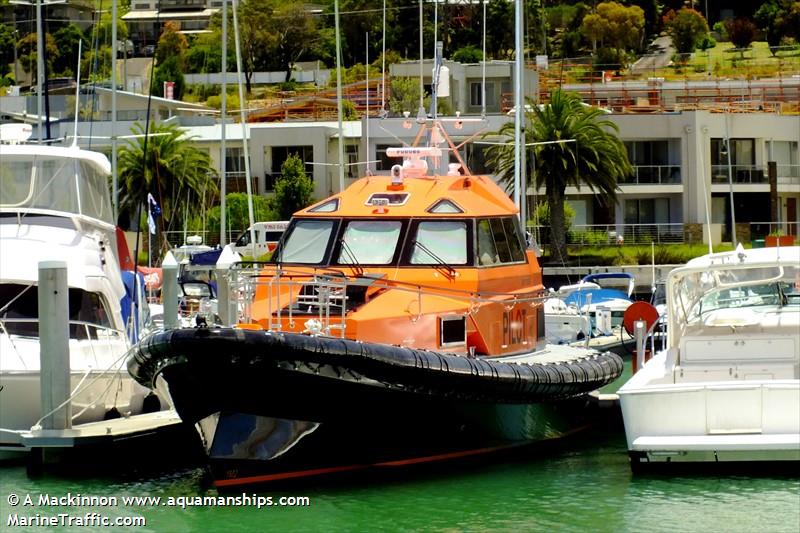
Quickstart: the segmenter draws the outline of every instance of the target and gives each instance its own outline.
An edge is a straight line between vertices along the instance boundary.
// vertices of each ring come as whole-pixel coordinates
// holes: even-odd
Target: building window
[[[245,164],[243,147],[226,147],[226,173],[245,173]]]
[[[281,168],[290,155],[297,155],[304,163],[304,168],[306,173],[309,177],[313,176],[313,146],[307,145],[301,146],[274,146],[271,148],[272,158],[271,170],[273,174],[281,175]]]
[[[728,165],[728,160],[727,156],[730,151],[731,161],[731,165],[755,165],[755,139],[730,139],[730,150],[726,148],[726,144],[725,139],[715,138],[711,140],[711,165]]]
[[[481,82],[472,82],[470,85],[470,107],[478,107],[482,106],[482,95],[483,91]],[[495,105],[494,82],[486,82],[485,86],[486,98],[486,104],[488,108]]]
[[[659,140],[657,141],[626,141],[625,144],[630,162],[633,166],[644,165],[665,165],[669,164],[668,140]]]
[[[670,223],[669,198],[648,198],[646,199],[625,200],[625,224],[659,224]]]

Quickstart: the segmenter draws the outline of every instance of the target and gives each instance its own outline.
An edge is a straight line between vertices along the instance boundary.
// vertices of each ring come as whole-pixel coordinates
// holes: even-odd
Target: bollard
[[[585,337],[585,347],[588,348],[589,346],[589,342],[593,335],[593,328],[591,322],[591,315],[589,311],[591,305],[592,295],[593,294],[589,293],[586,298],[586,302],[585,306],[586,310],[585,316],[588,327],[588,331]],[[578,311],[583,315],[583,310]]]
[[[162,287],[162,302],[164,310],[164,329],[175,329],[178,325],[178,291],[177,289],[178,265],[172,253],[168,251],[162,263],[163,282]]]
[[[44,417],[41,423],[42,429],[70,429],[72,425],[71,420],[71,402],[67,401],[70,397],[71,379],[69,340],[69,296],[67,280],[67,263],[62,261],[43,261],[38,264],[38,294],[40,361],[40,383],[41,413]]]
[[[643,367],[645,360],[646,327],[647,328],[646,322],[641,320],[634,321],[634,334],[636,342],[636,371],[640,370]]]
[[[239,254],[233,251],[230,246],[226,246],[223,250],[216,264],[217,297],[218,303],[218,311],[221,322],[223,326],[230,326],[237,321],[235,319],[236,315],[232,310],[230,290],[230,268],[233,264],[241,261]]]

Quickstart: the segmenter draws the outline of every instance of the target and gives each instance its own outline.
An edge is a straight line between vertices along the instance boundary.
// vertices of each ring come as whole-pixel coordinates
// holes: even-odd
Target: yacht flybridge
[[[620,376],[623,364],[617,355],[545,343],[541,270],[532,250],[527,250],[514,203],[489,177],[472,175],[462,162],[451,164],[445,175],[429,174],[426,157],[436,161],[445,151],[434,146],[391,149],[386,154],[405,158],[388,175],[363,177],[345,190],[296,213],[269,263],[257,272],[248,264],[233,270],[230,292],[248,295],[237,328],[181,328],[155,333],[136,345],[128,369],[141,384],[168,392],[182,420],[199,425],[219,487],[355,469],[367,466],[409,464],[481,453],[567,434],[589,424],[585,395]],[[440,121],[428,121],[429,137],[450,142]]]
[[[630,457],[634,469],[653,462],[800,461],[800,247],[769,248],[746,250],[740,248],[735,251],[704,256],[672,271],[667,280],[668,347],[648,362],[619,391]]]

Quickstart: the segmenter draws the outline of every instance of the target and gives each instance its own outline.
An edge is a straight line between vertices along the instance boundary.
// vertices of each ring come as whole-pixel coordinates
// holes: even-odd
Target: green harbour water
[[[771,473],[682,473],[674,475],[633,475],[629,469],[622,428],[588,432],[547,447],[531,447],[509,456],[404,472],[401,476],[380,471],[336,481],[297,483],[290,487],[259,489],[258,494],[278,499],[282,496],[305,496],[311,501],[308,507],[211,507],[123,506],[122,496],[189,497],[219,495],[206,482],[201,466],[145,475],[64,477],[49,474],[39,479],[28,479],[24,466],[0,466],[0,531],[238,531],[539,531],[658,532],[662,531],[743,532],[800,532],[800,476],[797,464]],[[70,528],[18,527],[8,526],[9,512],[24,515],[68,513],[77,517],[93,511],[108,517],[145,516],[147,526],[131,528],[74,527]],[[120,502],[117,506],[9,506],[9,496],[63,496],[67,495],[116,496]],[[227,495],[241,495],[241,490]]]

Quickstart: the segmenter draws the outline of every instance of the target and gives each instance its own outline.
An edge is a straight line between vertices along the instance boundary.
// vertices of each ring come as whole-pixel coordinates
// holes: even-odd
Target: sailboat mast
[[[117,117],[117,66],[118,46],[117,39],[118,23],[117,18],[118,0],[112,0],[112,41],[111,45],[112,49],[111,88],[111,106],[112,110],[111,117],[112,179],[112,206],[114,223],[116,223],[118,215],[118,174],[116,125]],[[78,59],[80,65],[80,56]],[[148,253],[148,261],[150,256]]]
[[[515,7],[515,97],[515,136],[514,195],[513,200],[519,211],[521,222],[524,226],[526,222],[525,207],[524,203],[525,193],[523,189],[523,172],[525,163],[523,149],[525,144],[524,131],[522,127],[524,117],[523,96],[524,92],[523,75],[523,61],[524,57],[523,44],[523,21],[522,14],[523,4],[522,0],[515,0]]]
[[[232,0],[234,30],[238,89],[240,104],[240,119],[242,131],[242,138],[244,161],[246,189],[248,201],[248,219],[250,231],[250,242],[253,244],[255,252],[255,232],[254,223],[253,194],[250,173],[247,127],[245,108],[246,103],[243,86],[242,71],[242,61],[239,28],[237,14],[237,0]]]
[[[221,148],[220,167],[221,171],[220,180],[220,245],[224,247],[227,243],[226,184],[227,165],[226,140],[227,94],[227,50],[228,45],[227,32],[227,6],[228,0],[222,0],[222,45],[221,68],[222,73],[221,88]]]
[[[36,5],[37,51],[37,121],[38,139],[41,144],[44,139],[44,135],[42,123],[42,113],[44,108],[43,101],[42,83],[44,76],[44,39],[42,21],[42,0],[36,0]]]
[[[341,71],[342,67],[339,16],[339,1],[335,0],[334,4],[335,14],[335,33],[336,55],[336,63],[337,83],[336,87],[337,101],[338,133],[339,179],[339,191],[344,191],[344,140],[342,118],[343,109],[342,108],[342,82]]]

